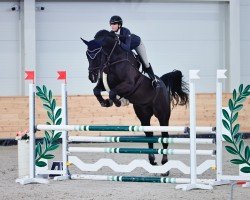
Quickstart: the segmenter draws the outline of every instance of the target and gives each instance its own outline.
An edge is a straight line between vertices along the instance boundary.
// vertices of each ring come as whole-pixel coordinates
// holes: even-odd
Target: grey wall
[[[241,68],[238,70],[241,70],[241,82],[246,85],[250,84],[250,1],[248,0],[241,0],[241,8],[240,14],[241,12],[240,19],[241,35]]]
[[[15,95],[19,95],[19,83],[20,65],[20,61],[19,54],[20,56],[19,33],[19,12],[11,12],[11,7],[14,3],[4,2],[0,2],[0,96]]]
[[[38,78],[38,83],[53,85],[54,81],[53,75],[57,69],[67,69],[69,76],[69,92],[72,94],[92,93],[92,89],[94,85],[89,82],[87,78],[87,71],[88,63],[84,54],[86,49],[79,40],[80,36],[90,40],[99,29],[109,29],[108,21],[111,15],[118,14],[124,19],[124,26],[128,27],[132,32],[141,36],[146,46],[149,59],[157,74],[161,75],[174,69],[181,69],[187,79],[188,69],[200,69],[203,78],[199,83],[197,89],[201,92],[211,92],[215,91],[215,70],[218,68],[224,68],[224,28],[225,16],[224,14],[226,5],[222,3],[154,3],[154,1],[145,3],[97,2],[65,2],[61,3],[57,2],[52,2],[40,3],[45,7],[45,11],[36,12],[37,54]],[[55,86],[56,91],[59,86]]]
[[[92,89],[95,84],[91,84],[87,78],[87,74],[88,63],[85,55],[86,47],[80,42],[79,38],[83,37],[88,40],[92,39],[95,33],[101,29],[109,29],[108,21],[111,15],[118,14],[122,16],[124,20],[124,26],[128,27],[132,32],[141,36],[146,46],[149,59],[155,70],[156,74],[161,75],[174,69],[178,69],[182,70],[187,81],[188,69],[200,69],[202,78],[197,86],[198,92],[215,92],[215,79],[216,69],[223,68],[226,66],[225,55],[226,49],[225,44],[225,40],[227,16],[227,4],[214,2],[210,3],[155,3],[154,1],[126,2],[121,2],[79,1],[73,2],[48,1],[36,3],[45,7],[44,11],[36,10],[36,26],[37,84],[45,84],[56,93],[60,94],[60,84],[56,80],[56,71],[65,69],[68,73],[68,80],[69,94],[92,94]],[[0,68],[2,72],[0,75],[0,91],[2,96],[19,94],[20,73],[19,16],[19,12],[12,12],[10,9],[14,3],[6,2],[0,2]],[[246,0],[241,0],[241,68],[239,68],[243,84],[249,84],[250,72],[250,59],[248,55],[250,51],[250,2]]]

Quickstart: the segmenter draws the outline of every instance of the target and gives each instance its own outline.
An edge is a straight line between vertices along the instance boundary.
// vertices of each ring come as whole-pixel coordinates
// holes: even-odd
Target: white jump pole
[[[64,126],[68,124],[68,115],[67,96],[67,87],[66,82],[67,78],[66,71],[57,71],[57,72],[59,76],[57,79],[60,80],[64,80],[64,83],[61,84],[61,100],[62,118],[62,125],[64,125]],[[68,164],[68,157],[67,153],[68,149],[68,131],[64,129],[65,130],[61,130],[62,132],[62,137],[61,135],[62,141],[62,160],[63,164],[62,165],[63,167],[61,176],[58,176],[54,177],[54,180],[64,180],[69,179],[69,172],[67,162]]]
[[[65,131],[63,130],[70,131],[114,131],[112,132],[117,131],[122,132],[120,131],[139,132],[160,132],[164,131],[173,132],[183,132],[188,128],[184,126],[122,126],[102,125],[53,125],[39,124],[35,127],[40,131],[45,130],[50,130]],[[196,127],[196,132],[204,133],[213,132],[213,127]]]
[[[199,75],[198,74],[199,70],[189,70],[189,88],[190,110],[190,169],[191,179],[189,184],[184,184],[178,185],[177,184],[176,189],[181,189],[185,191],[191,190],[194,189],[204,189],[211,190],[212,186],[211,185],[199,184],[197,182],[197,171],[196,150],[196,110],[195,91],[195,80],[200,79]]]
[[[35,164],[35,97],[34,84],[29,84],[29,161],[30,159],[29,168],[29,177],[18,179],[15,181],[23,185],[33,183],[46,183],[50,182],[46,179],[36,177]]]
[[[34,154],[35,146],[35,129],[34,131],[35,125],[35,99],[34,84],[29,84],[29,144],[30,158],[29,169],[30,179],[34,179],[35,177],[35,152]]]
[[[246,183],[241,186],[245,187],[249,187],[249,183],[247,183],[250,179],[247,175],[247,174],[235,176],[233,175],[224,175],[223,172],[223,164],[222,166],[223,160],[223,147],[222,126],[222,85],[223,79],[227,78],[225,74],[226,70],[217,70],[216,94],[216,95],[216,127],[217,125],[216,133],[217,131],[216,138],[216,153],[217,151],[216,160],[217,169],[216,172],[216,180],[211,184],[214,185],[221,185],[230,184],[232,180],[233,181],[246,181]]]
[[[66,152],[67,152],[68,146],[68,133],[67,131],[63,131],[62,134],[62,148],[63,166],[63,177],[68,178],[68,167],[67,162],[68,164],[68,156]],[[67,125],[68,123],[68,115],[67,98],[67,90],[66,85],[64,82],[61,86],[62,100],[62,123],[63,125]]]
[[[227,184],[230,182],[226,180],[222,180],[221,175],[222,177],[223,172],[222,171],[222,164],[223,160],[222,155],[223,148],[222,143],[222,83],[223,79],[226,79],[225,72],[228,70],[217,70],[216,89],[216,181],[211,185],[220,185]]]
[[[67,153],[68,147],[68,131],[64,130],[62,130],[62,152],[63,170],[63,174],[60,175],[62,176],[58,176],[54,177],[54,180],[65,180],[69,179],[69,172],[67,162],[68,164],[68,157]],[[62,125],[67,125],[68,123],[68,115],[67,98],[67,88],[66,83],[62,83],[61,88],[61,93],[62,111]]]

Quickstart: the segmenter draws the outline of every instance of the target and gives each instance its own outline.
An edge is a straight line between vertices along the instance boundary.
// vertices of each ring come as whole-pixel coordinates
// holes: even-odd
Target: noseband
[[[102,51],[102,47],[92,50],[90,50],[88,49],[86,53],[92,61],[93,60],[94,60],[98,54],[99,53]],[[94,68],[90,68],[92,69],[88,68],[88,69],[91,73],[92,72],[99,68],[100,67],[96,67]]]

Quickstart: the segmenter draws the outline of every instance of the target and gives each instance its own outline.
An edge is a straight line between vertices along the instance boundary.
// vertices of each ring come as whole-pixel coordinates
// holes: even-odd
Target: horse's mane
[[[113,38],[115,38],[115,34],[114,33],[104,29],[99,31],[95,34],[94,39],[96,40],[100,40],[98,41],[103,40],[108,37]]]

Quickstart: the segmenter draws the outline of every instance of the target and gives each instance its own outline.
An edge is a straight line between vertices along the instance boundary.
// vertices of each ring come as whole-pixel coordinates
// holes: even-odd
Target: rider
[[[149,76],[152,81],[152,83],[155,88],[160,87],[160,85],[159,81],[155,76],[152,68],[150,63],[148,61],[145,47],[139,36],[130,33],[130,30],[122,26],[123,24],[123,22],[120,16],[112,16],[110,19],[111,32],[113,32],[118,35],[120,41],[120,45],[124,50],[128,51],[135,50],[142,60],[145,70]]]

